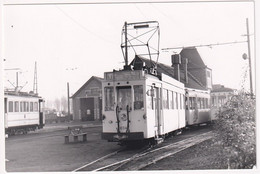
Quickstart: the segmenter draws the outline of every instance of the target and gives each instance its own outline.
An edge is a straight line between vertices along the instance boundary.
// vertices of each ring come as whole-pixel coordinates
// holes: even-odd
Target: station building
[[[90,121],[96,120],[100,120],[101,119],[102,111],[102,97],[101,93],[102,89],[102,83],[101,85],[102,78],[94,76],[92,76],[82,87],[78,89],[71,98],[72,98],[73,106],[73,120]]]

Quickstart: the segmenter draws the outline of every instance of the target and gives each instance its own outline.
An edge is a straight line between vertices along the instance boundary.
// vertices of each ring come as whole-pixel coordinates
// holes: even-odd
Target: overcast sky
[[[246,41],[246,36],[240,36],[246,34],[246,18],[249,18],[249,25],[251,44],[251,52],[253,67],[255,66],[254,45],[254,6],[253,2],[203,2],[198,3],[151,3],[107,4],[53,5],[42,5],[4,6],[4,56],[6,60],[4,63],[4,69],[15,68],[20,68],[19,79],[19,85],[24,86],[23,91],[29,91],[33,90],[34,66],[35,61],[37,61],[38,87],[39,94],[47,100],[53,100],[56,98],[67,95],[66,90],[66,83],[70,81],[71,95],[75,92],[92,76],[96,76],[103,77],[104,72],[122,68],[124,59],[120,48],[121,40],[121,32],[124,22],[158,21],[160,26],[160,48],[212,44],[239,41]],[[213,79],[213,84],[222,84],[228,87],[240,89],[242,84],[244,74],[248,68],[248,60],[242,60],[242,54],[247,52],[247,43],[237,44],[209,47],[198,47],[199,52],[208,67],[212,69]],[[11,83],[15,83],[16,71],[5,71],[5,87],[12,87]],[[172,51],[166,52],[160,52],[159,62],[170,64],[170,56],[173,52]],[[247,77],[246,82],[246,88],[249,89],[249,82]]]

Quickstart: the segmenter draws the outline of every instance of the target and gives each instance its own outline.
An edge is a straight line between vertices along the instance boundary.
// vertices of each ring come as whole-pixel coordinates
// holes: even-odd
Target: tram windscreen
[[[143,94],[143,85],[135,85],[134,88],[134,108],[135,110],[142,109],[144,106],[143,99],[144,101],[143,97],[144,99]]]
[[[110,111],[114,110],[114,88],[112,87],[105,87],[104,90],[105,106],[105,111]]]
[[[131,107],[131,87],[119,87],[121,88],[117,88],[117,104],[120,110],[126,110],[128,104],[129,107]]]

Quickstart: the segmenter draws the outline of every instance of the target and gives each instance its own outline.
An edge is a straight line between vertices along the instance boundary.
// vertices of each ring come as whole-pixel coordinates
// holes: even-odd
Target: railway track
[[[213,137],[214,135],[212,131],[204,133],[176,142],[166,145],[162,145],[161,147],[157,146],[148,148],[149,147],[144,147],[137,152],[133,154],[128,154],[126,149],[121,149],[117,151],[100,158],[77,169],[73,170],[73,172],[80,171],[132,171],[141,170],[150,165],[155,163],[160,160],[164,159],[177,153],[190,147],[200,143]]]

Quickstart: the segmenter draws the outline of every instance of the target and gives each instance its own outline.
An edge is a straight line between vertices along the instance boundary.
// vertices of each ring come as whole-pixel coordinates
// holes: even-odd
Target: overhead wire
[[[227,45],[242,43],[248,42],[246,41],[235,41],[233,42],[226,42],[222,43],[210,44],[192,45],[194,46],[185,46],[173,47],[165,48],[161,49],[164,50],[179,49],[186,49],[184,48],[189,49],[189,48],[191,49],[199,47],[210,47],[210,48],[214,46]]]
[[[117,44],[109,40],[98,34],[97,34],[94,32],[90,30],[76,20],[72,17],[66,12],[62,9],[59,7],[55,5],[56,8],[63,13],[66,17],[72,21],[81,28],[86,31],[98,38],[106,42],[111,43],[114,45],[118,45]]]

